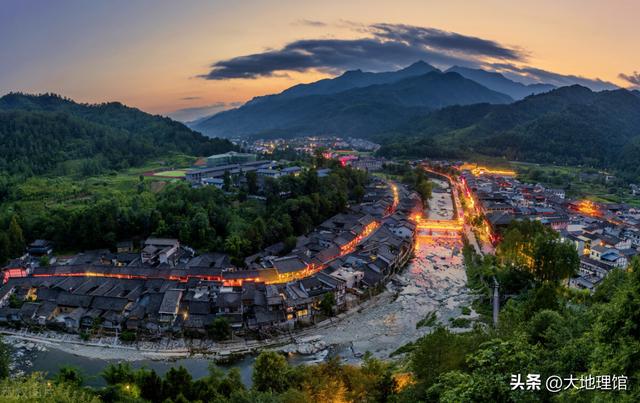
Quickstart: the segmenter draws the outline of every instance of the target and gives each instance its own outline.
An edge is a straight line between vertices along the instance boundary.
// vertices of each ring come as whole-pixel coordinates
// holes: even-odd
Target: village
[[[611,271],[626,268],[634,256],[640,255],[640,209],[628,205],[616,203],[598,203],[587,200],[571,200],[566,197],[565,189],[547,187],[541,184],[522,183],[515,178],[515,171],[500,170],[457,164],[460,174],[460,181],[466,195],[467,205],[479,216],[485,218],[484,223],[476,223],[475,232],[489,239],[495,246],[500,240],[500,233],[514,220],[536,220],[558,232],[561,239],[574,244],[580,258],[579,273],[569,280],[569,286],[592,291]]]
[[[352,308],[379,292],[390,277],[406,264],[412,255],[416,226],[408,218],[423,206],[420,197],[402,185],[374,177],[369,184],[362,202],[322,223],[310,233],[297,238],[295,246],[287,253],[282,242],[246,258],[243,267],[234,266],[227,255],[220,253],[198,253],[176,239],[148,238],[138,246],[129,241],[119,242],[115,250],[92,250],[69,256],[53,258],[53,245],[43,239],[29,244],[26,255],[12,261],[2,269],[3,285],[0,289],[0,323],[5,327],[39,332],[52,330],[77,334],[83,339],[113,335],[124,341],[159,339],[168,335],[179,337],[213,337],[223,339],[233,336],[262,339],[303,327]],[[43,256],[51,263],[42,266]]]
[[[157,341],[196,339],[274,340],[294,334],[307,335],[324,345],[348,346],[347,352],[357,359],[356,351],[376,350],[380,356],[387,356],[402,343],[407,343],[430,330],[416,325],[423,317],[436,313],[441,323],[458,318],[462,306],[471,305],[460,251],[464,237],[480,254],[492,253],[504,230],[513,220],[537,220],[558,232],[561,239],[573,242],[580,257],[580,271],[567,285],[592,291],[610,271],[625,268],[640,247],[639,211],[627,206],[566,199],[565,190],[520,182],[513,171],[474,167],[467,164],[437,161],[414,161],[412,165],[430,171],[435,190],[427,205],[405,185],[372,175],[361,202],[319,224],[312,232],[298,237],[289,251],[282,241],[244,259],[243,265],[234,265],[225,253],[199,253],[176,239],[148,238],[139,243],[120,241],[113,250],[92,250],[68,256],[54,256],[52,243],[40,239],[30,244],[25,255],[2,268],[3,285],[0,289],[0,323],[4,328],[34,334],[67,333],[86,341],[108,338],[158,348]],[[193,186],[210,186],[206,177],[192,177],[197,172],[214,173],[215,178],[235,163],[240,173],[252,169],[276,172],[280,175],[297,175],[294,169],[283,171],[262,166],[248,154],[223,154],[186,177]],[[326,320],[359,309],[359,313],[336,323]],[[396,302],[393,295],[407,296]],[[364,323],[372,324],[363,334]],[[360,159],[346,161],[349,166]],[[44,256],[50,264],[41,264]]]

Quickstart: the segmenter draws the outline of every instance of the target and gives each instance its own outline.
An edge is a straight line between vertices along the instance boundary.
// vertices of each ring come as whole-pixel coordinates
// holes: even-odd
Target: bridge
[[[416,225],[420,235],[424,235],[424,232],[429,232],[429,235],[433,235],[434,231],[440,237],[448,235],[452,232],[456,233],[455,236],[464,229],[464,220],[462,214],[462,209],[458,197],[456,183],[450,175],[435,171],[425,166],[421,167],[427,172],[445,179],[450,184],[450,195],[452,200],[454,211],[454,219],[432,219],[426,218],[419,214],[412,217],[416,223]]]
[[[463,224],[462,219],[446,220],[436,220],[426,219],[419,217],[417,221],[416,220],[418,230],[444,231],[461,231],[463,228]]]

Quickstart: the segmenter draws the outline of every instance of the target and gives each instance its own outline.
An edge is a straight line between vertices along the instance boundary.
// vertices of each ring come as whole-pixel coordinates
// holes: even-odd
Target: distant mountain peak
[[[453,66],[445,71],[448,72],[455,72],[484,86],[495,91],[507,94],[516,100],[525,98],[527,96],[550,91],[556,87],[552,85],[540,83],[527,85],[510,79],[498,72],[489,71],[459,66]]]
[[[402,72],[410,72],[425,73],[438,70],[438,69],[427,63],[422,60],[419,60],[404,68],[398,71],[399,73]]]
[[[360,69],[356,69],[352,70],[348,70],[346,71],[341,75],[342,77],[352,75],[356,75],[363,74],[363,71]]]

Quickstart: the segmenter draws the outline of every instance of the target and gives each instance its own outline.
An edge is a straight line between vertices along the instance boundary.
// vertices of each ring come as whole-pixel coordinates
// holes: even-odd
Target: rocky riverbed
[[[363,354],[367,351],[380,358],[388,358],[390,354],[403,345],[415,340],[431,331],[436,323],[431,326],[416,327],[417,323],[429,315],[435,315],[438,322],[449,326],[450,319],[456,318],[462,314],[462,308],[471,306],[472,298],[466,286],[466,275],[460,250],[462,244],[457,240],[442,241],[431,240],[418,242],[415,259],[410,263],[406,270],[387,286],[387,291],[378,297],[376,301],[359,312],[341,320],[330,326],[318,330],[316,334],[326,345],[336,346],[340,356],[349,362],[359,362]],[[471,320],[478,316],[472,312],[467,318]],[[453,329],[461,331],[465,329]]]

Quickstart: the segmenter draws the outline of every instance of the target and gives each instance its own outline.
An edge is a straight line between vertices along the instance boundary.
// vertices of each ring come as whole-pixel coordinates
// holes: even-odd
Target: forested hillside
[[[414,120],[380,137],[385,144],[380,151],[380,155],[413,157],[436,156],[462,157],[476,154],[480,154],[534,162],[589,166],[617,170],[632,178],[640,175],[637,159],[640,154],[640,98],[632,92],[625,90],[594,92],[584,87],[572,86],[529,97],[509,105],[477,105],[449,107]]]
[[[208,138],[171,119],[151,115],[118,103],[108,103],[95,105],[79,104],[56,95],[31,95],[12,93],[0,98],[0,171],[10,175],[28,176],[42,174],[71,174],[90,175],[109,170],[116,170],[140,165],[152,158],[178,153],[193,155],[206,155],[235,149],[234,145],[226,140]]]

